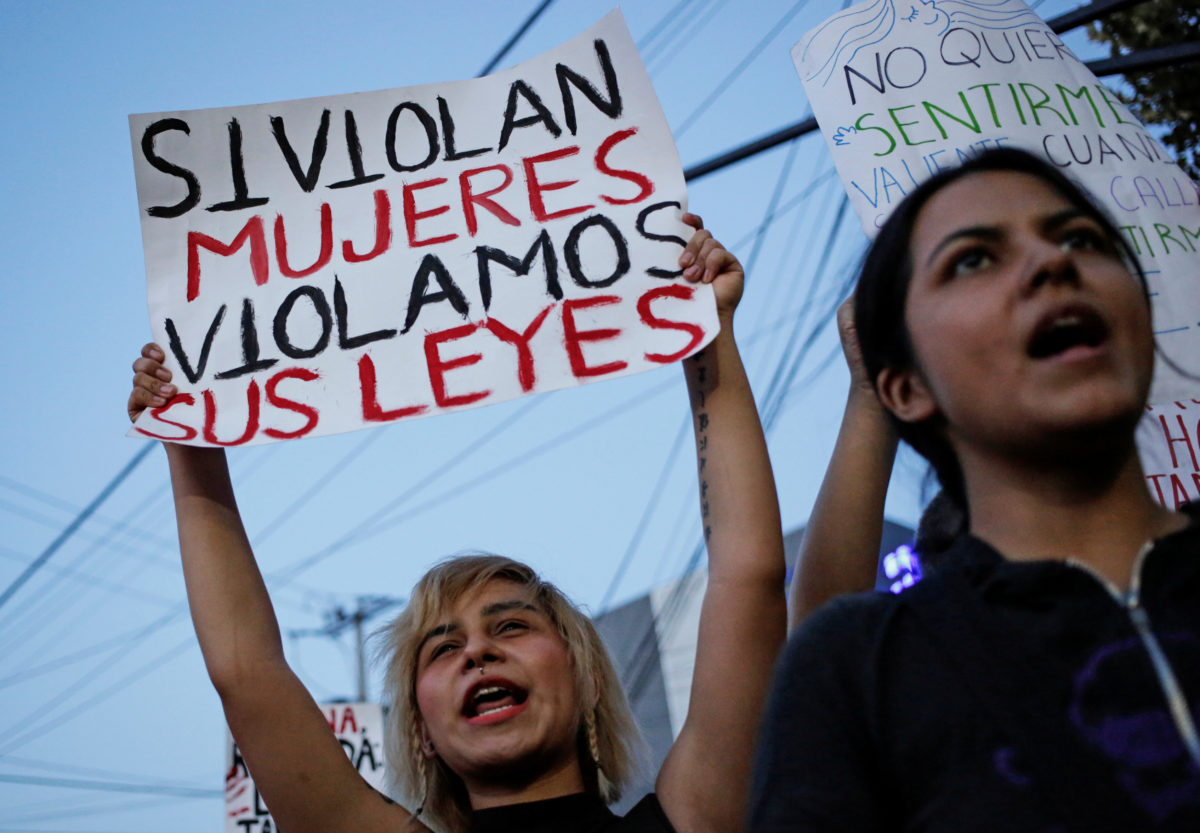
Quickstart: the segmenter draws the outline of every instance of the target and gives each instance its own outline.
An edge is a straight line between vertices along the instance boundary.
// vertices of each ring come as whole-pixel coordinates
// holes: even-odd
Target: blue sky
[[[127,114],[255,103],[466,78],[476,74],[538,4],[532,0],[417,2],[84,2],[0,2],[0,161],[4,181],[0,233],[6,263],[0,322],[3,452],[0,468],[0,588],[8,584],[140,448],[124,435],[130,361],[150,335]],[[466,548],[488,549],[529,560],[585,606],[629,599],[681,573],[699,534],[691,446],[681,372],[672,366],[652,373],[367,432],[237,451],[230,456],[245,518],[286,631],[320,626],[323,612],[365,594],[403,595],[430,562]],[[4,778],[65,778],[220,791],[224,724],[185,617],[164,457],[157,449],[0,614],[0,831],[215,831],[222,825],[220,800],[7,783]],[[696,182],[690,203],[722,240],[753,266],[737,328],[752,379],[762,396],[795,334],[813,342],[787,384],[769,433],[786,529],[804,524],[833,443],[847,380],[826,313],[864,241],[855,220],[846,218],[827,259],[820,258],[842,196],[822,140],[813,135]],[[832,0],[737,2],[725,0],[639,0],[622,8],[675,133],[685,167],[808,115],[788,49],[839,4]],[[289,639],[291,659],[318,699],[351,694],[353,667],[348,642]],[[564,41],[605,15],[610,2],[562,0],[552,4],[502,64],[512,65]],[[888,504],[891,517],[911,524],[919,513],[919,465],[903,460]],[[1048,18],[1079,5],[1073,0],[1046,0],[1038,10]],[[1088,58],[1101,54],[1074,32],[1067,42]],[[778,217],[756,234],[778,185]],[[613,578],[627,549],[633,556],[619,584]],[[795,323],[811,288],[810,314]],[[645,511],[645,534],[633,536]]]

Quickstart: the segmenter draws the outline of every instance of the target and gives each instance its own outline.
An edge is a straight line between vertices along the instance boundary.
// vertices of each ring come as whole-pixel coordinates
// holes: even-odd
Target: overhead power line
[[[544,0],[529,16],[480,72],[477,78],[491,73],[500,62],[524,35],[537,19],[554,0]]]
[[[166,795],[185,798],[210,798],[224,795],[223,789],[102,781],[98,780],[0,774],[0,782],[64,788],[158,795]]]
[[[55,539],[39,556],[32,561],[29,565],[0,595],[0,608],[4,605],[53,555],[103,503],[150,452],[158,444],[148,441],[121,470]]]
[[[1087,24],[1113,13],[1142,4],[1147,0],[1094,0],[1094,2],[1058,16],[1047,21],[1047,25],[1056,33],[1061,33]]]

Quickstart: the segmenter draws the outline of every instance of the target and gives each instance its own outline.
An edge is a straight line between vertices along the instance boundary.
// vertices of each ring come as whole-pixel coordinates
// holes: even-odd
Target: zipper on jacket
[[[1200,740],[1186,697],[1170,663],[1153,629],[1149,616],[1140,601],[1140,585],[1142,564],[1155,543],[1151,540],[1143,546],[1135,559],[1130,588],[1127,593],[1122,593],[1108,580],[1086,564],[1074,559],[1066,560],[1069,565],[1081,570],[1095,578],[1127,613],[1134,629],[1148,654],[1178,733],[1194,765],[1200,768]]]

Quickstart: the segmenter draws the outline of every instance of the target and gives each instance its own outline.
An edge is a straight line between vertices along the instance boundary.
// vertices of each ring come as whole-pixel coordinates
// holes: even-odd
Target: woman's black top
[[[616,816],[597,795],[585,793],[532,802],[509,805],[477,811],[473,814],[473,833],[675,833],[654,794],[647,795],[623,817]]]

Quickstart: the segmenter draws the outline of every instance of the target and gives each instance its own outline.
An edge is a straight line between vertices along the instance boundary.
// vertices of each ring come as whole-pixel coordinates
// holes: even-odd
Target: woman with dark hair
[[[868,252],[856,292],[855,322],[866,373],[898,434],[931,462],[947,495],[963,511],[966,527],[933,575],[902,593],[852,595],[823,608],[800,629],[785,653],[770,700],[752,795],[752,831],[996,831],[1200,830],[1200,526],[1151,500],[1133,441],[1153,375],[1154,343],[1144,278],[1117,229],[1080,189],[1053,167],[1020,150],[986,152],[921,184],[893,213]]]
[[[526,565],[499,556],[463,556],[435,566],[419,581],[404,612],[386,629],[387,679],[391,708],[387,745],[399,805],[372,790],[349,762],[308,692],[285,660],[277,622],[237,508],[223,450],[166,443],[188,599],[204,661],[242,754],[280,829],[292,833],[359,833],[434,830],[450,833],[702,833],[743,830],[753,742],[773,663],[785,633],[782,535],[773,478],[755,405],[733,335],[732,320],[743,286],[742,267],[691,214],[683,215],[696,231],[679,258],[685,281],[712,283],[722,329],[711,344],[684,362],[696,430],[709,570],[686,720],[656,778],[656,790],[620,819],[607,810],[631,776],[632,719],[617,677],[595,630],[582,612]],[[176,393],[160,347],[148,344],[136,362],[128,415],[165,405]]]

